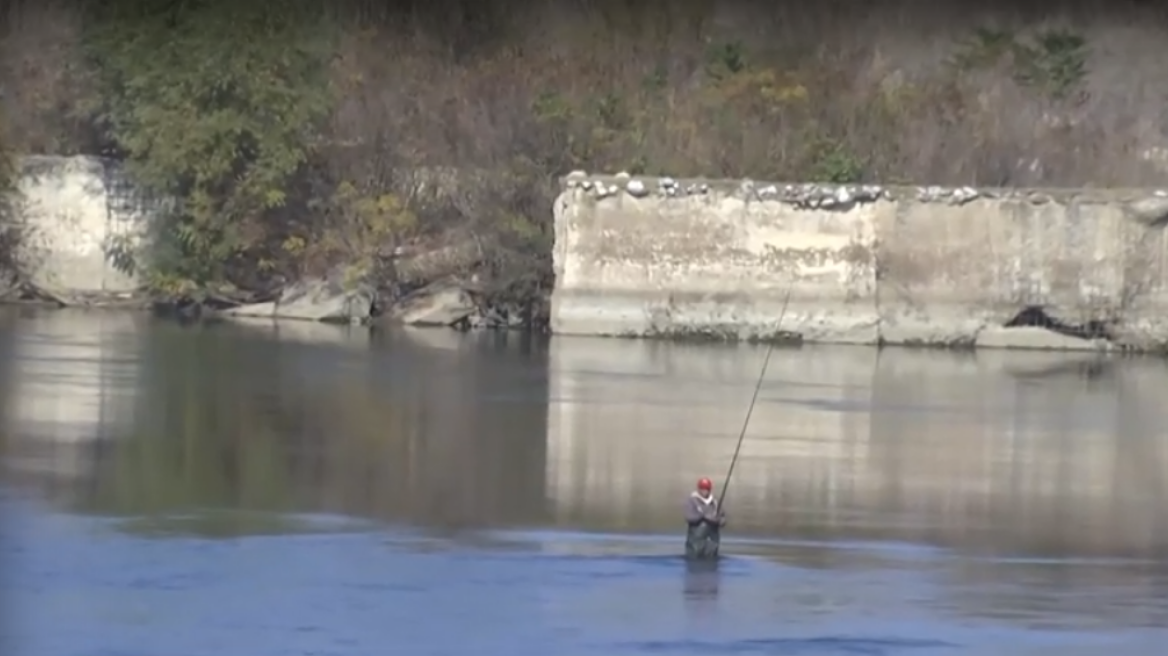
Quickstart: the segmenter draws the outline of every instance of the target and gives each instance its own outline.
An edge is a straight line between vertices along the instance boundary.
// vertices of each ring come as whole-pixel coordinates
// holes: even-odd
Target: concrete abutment
[[[802,185],[575,174],[566,177],[555,208],[555,287],[551,321],[553,333],[579,335],[678,338],[698,336],[732,340],[767,339],[782,331],[809,342],[895,345],[1158,350],[1168,343],[1167,192],[1152,190],[1054,190]]]

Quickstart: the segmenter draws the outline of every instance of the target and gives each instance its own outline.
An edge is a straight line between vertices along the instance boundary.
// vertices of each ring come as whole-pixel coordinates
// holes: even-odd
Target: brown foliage
[[[11,0],[0,4],[7,10],[0,13],[0,89],[3,93],[6,128],[11,140],[8,146],[22,153],[66,155],[93,149],[95,132],[87,116],[79,112],[78,108],[92,91],[91,78],[81,52],[80,14],[76,4],[62,0],[45,0],[41,2]]]
[[[653,173],[800,180],[819,177],[824,157],[853,157],[857,175],[872,181],[909,180],[922,183],[1027,185],[1144,184],[1159,177],[1133,150],[1165,138],[1154,124],[1168,95],[1168,84],[1157,74],[1158,58],[1146,55],[1168,32],[1164,13],[1147,10],[1116,11],[1116,3],[1070,2],[1041,15],[943,2],[944,9],[922,10],[920,3],[884,2],[858,8],[809,9],[807,3],[773,3],[753,9],[749,3],[645,3],[643,12],[629,13],[622,3],[589,2],[576,9],[556,4],[524,13],[508,30],[508,41],[464,57],[424,31],[402,23],[350,29],[337,74],[347,85],[336,120],[341,143],[380,144],[378,155],[365,161],[393,159],[396,166],[441,166],[508,171],[528,165],[551,175],[577,168],[593,170],[640,169]],[[1090,54],[1081,83],[1067,99],[1019,83],[1005,61],[976,68],[946,63],[980,25],[1018,31],[1019,37],[1058,27],[1085,37]]]
[[[1010,3],[913,2],[840,3],[582,0],[571,4],[436,0],[425,3],[346,2],[335,5],[343,28],[332,75],[338,103],[300,195],[322,200],[327,210],[287,217],[288,233],[310,244],[334,244],[322,263],[341,251],[359,249],[371,225],[334,194],[341,184],[366,201],[394,193],[418,218],[407,234],[389,241],[470,240],[483,256],[465,267],[482,267],[514,292],[548,284],[551,205],[558,176],[575,169],[799,181],[818,180],[1019,186],[1136,186],[1160,183],[1168,138],[1162,110],[1168,103],[1161,48],[1168,33],[1167,13],[1150,3],[1068,0],[1025,11]],[[83,135],[68,109],[88,79],[75,56],[75,16],[47,2],[16,16],[23,24],[3,37],[3,84],[16,99],[14,121],[29,151],[70,152],[82,147]],[[1085,39],[1084,63],[1063,44],[1043,45],[1042,39],[1059,31]],[[994,34],[1007,34],[1013,44],[994,57]],[[345,239],[323,239],[328,232],[349,231]],[[1035,69],[1052,79],[1033,84]]]
[[[7,137],[0,128],[0,294],[7,293],[19,269],[19,247],[23,232],[15,222],[14,212],[16,172],[13,159],[7,155]]]

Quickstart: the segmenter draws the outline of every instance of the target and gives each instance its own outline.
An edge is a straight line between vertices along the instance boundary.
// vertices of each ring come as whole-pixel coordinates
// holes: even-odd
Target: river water
[[[4,310],[0,315],[0,435],[3,452],[1,649],[20,656],[428,655],[869,654],[1158,654],[1168,634],[1168,436],[1168,364],[1158,360],[1024,352],[967,354],[835,347],[775,350],[726,500],[730,522],[717,569],[689,569],[681,559],[681,503],[699,475],[723,482],[765,349],[590,339],[525,340],[514,335],[462,335],[445,331],[382,332],[306,324],[179,326],[132,314]]]

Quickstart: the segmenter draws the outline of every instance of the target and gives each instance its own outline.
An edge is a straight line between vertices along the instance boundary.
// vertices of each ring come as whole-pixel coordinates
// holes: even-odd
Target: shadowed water
[[[717,567],[688,567],[681,559],[680,502],[699,475],[722,483],[764,354],[763,348],[671,345],[614,340],[558,339],[547,342],[440,331],[382,333],[300,324],[184,328],[131,314],[0,312],[0,437],[3,441],[3,650],[29,656],[474,654],[482,656],[668,654],[1156,654],[1168,631],[1168,512],[1165,489],[1168,364],[1155,360],[1035,353],[952,354],[854,348],[776,350],[726,499],[731,521]]]

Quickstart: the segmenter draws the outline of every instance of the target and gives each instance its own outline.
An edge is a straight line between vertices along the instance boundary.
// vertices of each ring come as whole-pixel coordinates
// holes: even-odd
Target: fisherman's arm
[[[724,512],[711,506],[703,510],[702,515],[702,520],[712,525],[720,527],[725,526],[726,522],[726,516]]]
[[[691,498],[686,500],[685,509],[685,519],[690,526],[695,526],[702,523],[705,518],[705,514],[694,499]]]

